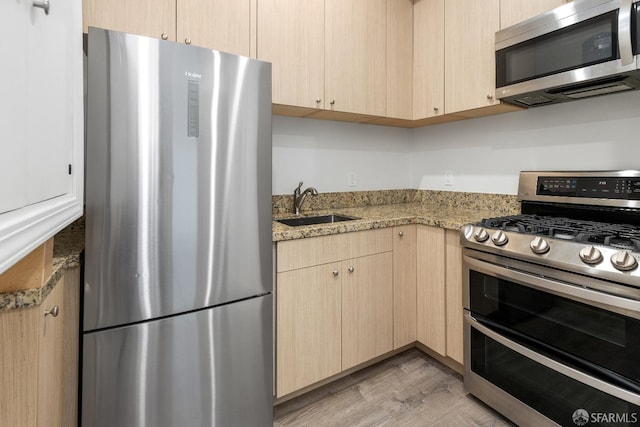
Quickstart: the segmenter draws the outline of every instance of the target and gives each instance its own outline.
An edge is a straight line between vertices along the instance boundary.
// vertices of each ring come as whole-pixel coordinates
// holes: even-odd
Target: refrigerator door
[[[89,32],[88,59],[88,104],[86,184],[86,266],[84,331],[106,328],[216,305],[270,292],[272,287],[271,220],[271,66],[267,63],[206,49],[139,36],[91,28]]]
[[[271,313],[272,295],[267,295],[223,306],[131,326],[84,334],[82,425],[96,427],[152,427],[272,426],[272,324]]]

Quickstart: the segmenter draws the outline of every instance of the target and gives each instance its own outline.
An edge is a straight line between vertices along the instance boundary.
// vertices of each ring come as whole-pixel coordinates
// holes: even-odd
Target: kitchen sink
[[[289,226],[302,226],[319,224],[323,224],[347,221],[355,220],[359,218],[357,218],[346,216],[334,214],[330,214],[326,215],[315,216],[305,217],[300,217],[276,220],[276,221]]]

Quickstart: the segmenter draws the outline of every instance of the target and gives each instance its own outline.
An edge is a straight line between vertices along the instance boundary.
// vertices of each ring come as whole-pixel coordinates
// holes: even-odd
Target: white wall
[[[322,192],[413,188],[439,190],[516,194],[519,170],[579,170],[640,169],[640,91],[636,91],[487,117],[413,129],[406,129],[358,124],[274,116],[273,121],[273,194],[289,194],[300,180]],[[348,187],[347,176],[349,172],[356,172],[356,187]],[[445,186],[444,172],[453,172],[453,186]]]
[[[315,186],[319,192],[334,192],[415,188],[409,166],[410,153],[413,149],[412,130],[389,127],[330,121],[273,116],[273,194],[290,194],[301,179],[305,186]],[[354,172],[356,186],[349,187],[347,177],[349,172]]]
[[[415,146],[410,161],[413,173],[413,186],[422,189],[516,194],[519,170],[587,170],[640,169],[640,91],[630,93],[618,94],[475,119],[416,129],[414,134]],[[444,176],[447,171],[453,172],[453,186],[444,186]]]

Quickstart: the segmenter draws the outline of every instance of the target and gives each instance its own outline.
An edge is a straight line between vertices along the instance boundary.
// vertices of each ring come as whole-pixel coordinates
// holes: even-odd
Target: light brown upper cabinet
[[[272,91],[273,103],[310,108],[325,108],[324,85],[324,0],[259,0],[258,9],[258,19],[257,58],[272,63],[273,86]]]
[[[382,116],[386,115],[386,0],[325,0],[325,59],[326,95],[329,106],[325,108],[337,111]]]
[[[502,29],[513,25],[540,14],[553,9],[567,3],[571,2],[571,0],[500,0],[500,26]]]
[[[273,102],[279,106],[275,111],[289,114],[284,106],[299,108],[291,115],[309,115],[313,110],[352,113],[373,116],[411,119],[412,80],[412,23],[413,5],[411,0],[309,0],[302,2],[298,0],[258,0],[257,58],[273,63]]]
[[[386,39],[387,75],[386,118],[413,119],[413,33],[413,0],[387,0],[387,35]]]
[[[177,40],[186,43],[210,48],[245,56],[250,56],[250,39],[251,35],[250,16],[250,0],[177,0]]]
[[[446,0],[445,6],[445,110],[448,114],[490,106],[499,103],[495,99],[495,32],[500,29],[500,0]]]
[[[250,54],[250,37],[251,29],[250,20],[251,0],[210,0],[206,2],[191,0],[160,0],[156,1],[144,0],[83,0],[83,25],[85,33],[90,25],[91,26],[176,41],[247,56]]]
[[[445,70],[444,63],[444,49],[445,45],[444,34],[444,0],[416,0],[414,4],[413,18],[414,22],[413,28],[414,40],[413,46],[414,52],[413,84],[414,88],[413,103],[413,119],[420,119],[438,116],[445,114],[444,101]]]
[[[89,26],[113,30],[175,41],[176,37],[176,0],[138,0],[134,1],[126,0],[83,0],[83,32],[87,32]]]

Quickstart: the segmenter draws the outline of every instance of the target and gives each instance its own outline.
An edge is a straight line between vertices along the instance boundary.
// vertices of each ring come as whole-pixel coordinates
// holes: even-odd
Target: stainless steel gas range
[[[462,231],[465,329],[464,382],[467,390],[521,426],[562,425],[629,425],[640,422],[640,232],[640,171],[603,172],[521,172],[519,186],[522,215],[485,219],[481,223],[467,225]]]

